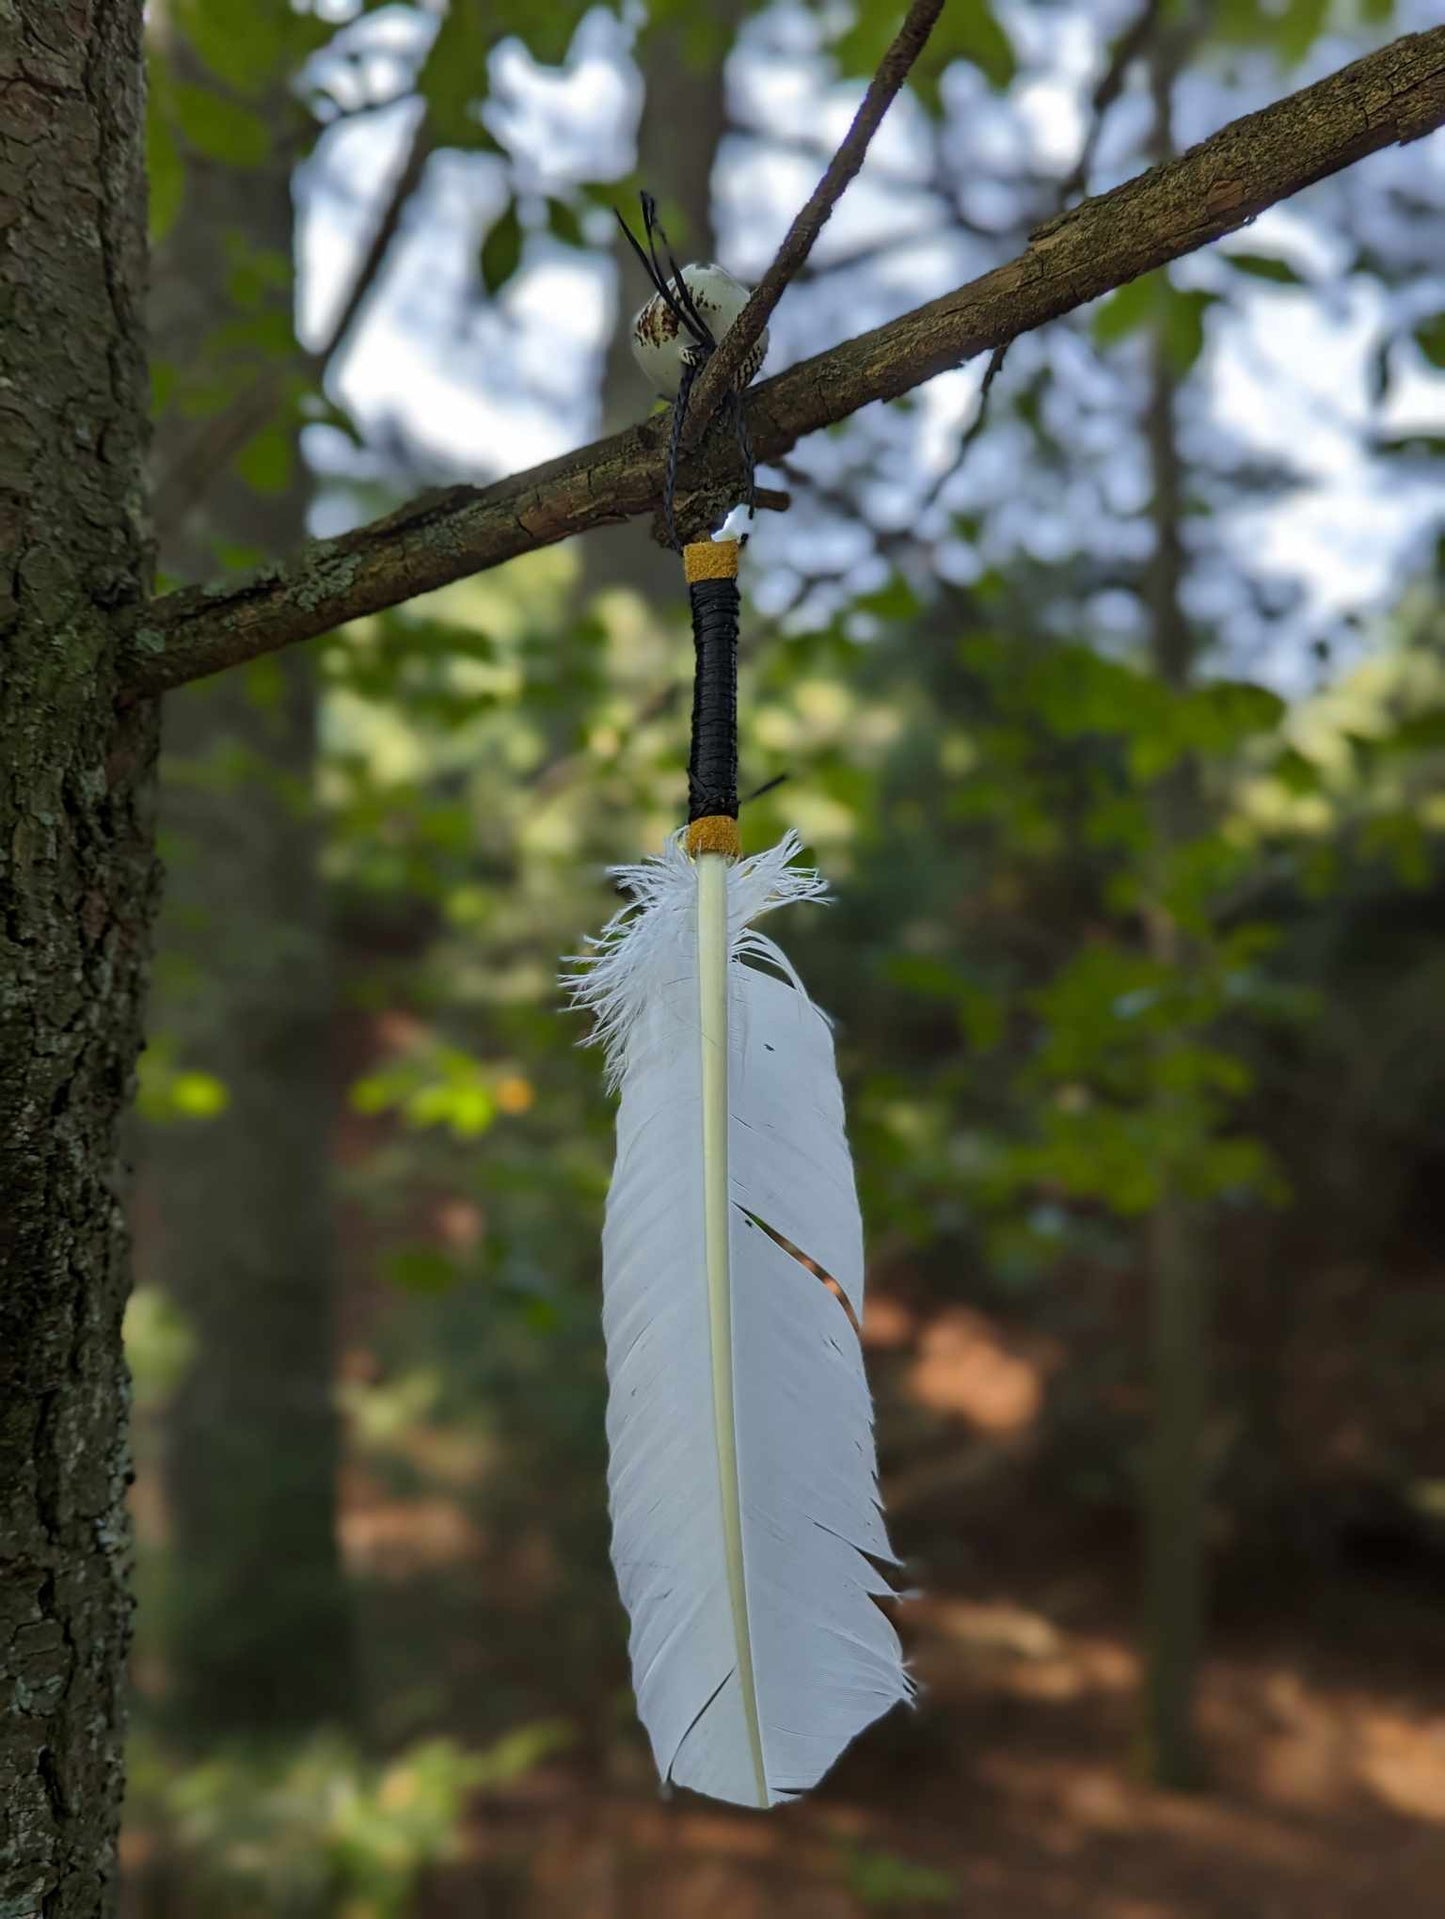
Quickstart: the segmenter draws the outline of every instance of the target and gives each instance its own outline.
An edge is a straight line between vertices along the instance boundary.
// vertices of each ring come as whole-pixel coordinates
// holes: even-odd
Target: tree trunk
[[[1210,1253],[1199,1211],[1176,1191],[1165,1191],[1151,1216],[1147,1241],[1152,1280],[1151,1366],[1154,1410],[1146,1510],[1146,1746],[1149,1776],[1159,1785],[1186,1790],[1204,1781],[1195,1728],[1195,1698],[1206,1614],[1205,1530],[1207,1473],[1204,1444],[1208,1403],[1208,1343],[1210,1327]]]
[[[1194,1705],[1206,1610],[1205,1530],[1207,1486],[1206,1435],[1212,1251],[1203,1210],[1179,1190],[1176,1174],[1167,1167],[1145,1241],[1152,1285],[1151,1346],[1152,1429],[1145,1498],[1145,1742],[1148,1773],[1155,1783],[1177,1789],[1197,1786],[1204,1776],[1196,1741]],[[1154,670],[1173,693],[1186,691],[1192,676],[1194,643],[1183,608],[1183,471],[1177,432],[1177,377],[1162,325],[1155,328],[1150,343],[1150,393],[1144,422],[1152,483],[1155,542],[1148,592]],[[1188,757],[1161,779],[1153,796],[1155,856],[1161,872],[1197,829],[1200,807],[1197,768]],[[1182,51],[1177,33],[1157,39],[1149,60],[1155,110],[1152,159],[1160,163],[1172,156],[1172,93]],[[1166,908],[1157,902],[1150,913],[1148,939],[1152,957],[1175,970],[1189,966],[1188,945]]]
[[[171,1528],[165,1656],[178,1728],[191,1737],[275,1733],[347,1716],[356,1696],[350,1613],[336,1537],[338,1437],[334,1405],[328,1055],[332,1004],[314,794],[317,672],[311,650],[294,650],[264,668],[182,689],[166,707],[161,813],[170,870],[161,922],[154,1024],[187,1065],[216,1075],[229,1096],[218,1116],[154,1127],[146,1139],[146,1178],[159,1230],[158,1270],[196,1337],[195,1356],[168,1415],[166,1481]],[[267,260],[263,314],[287,328],[293,304],[291,164],[305,129],[284,73],[254,108],[272,131],[268,160],[244,169],[189,155],[183,208],[158,258],[152,306],[156,353],[182,394],[227,361],[217,344],[247,318],[233,296],[236,258]],[[278,443],[291,471],[260,493],[226,464],[160,533],[165,571],[194,580],[222,571],[227,551],[287,552],[303,539],[308,491],[292,426]],[[183,463],[209,425],[174,406],[157,429],[157,471]],[[281,391],[274,346],[264,341],[241,358],[240,379]],[[165,52],[192,86],[217,84],[174,39]]]
[[[156,876],[151,813],[156,714],[149,702],[116,710],[115,612],[140,601],[148,586],[142,479],[145,408],[142,0],[6,0],[0,18],[0,507],[5,562],[0,574],[0,699],[5,717],[0,776],[0,1539],[0,1794],[5,1820],[0,1906],[7,1919],[94,1919],[113,1910],[115,1841],[121,1787],[122,1687],[129,1618],[125,1370],[120,1337],[128,1268],[116,1126],[132,1083]]]

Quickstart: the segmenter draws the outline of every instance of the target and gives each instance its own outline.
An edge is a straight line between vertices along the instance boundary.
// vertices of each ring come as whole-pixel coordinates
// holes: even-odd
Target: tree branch
[[[944,0],[915,0],[872,78],[852,124],[809,199],[794,220],[776,254],[740,314],[711,357],[692,394],[685,443],[694,444],[708,424],[787,287],[800,270],[839,199],[863,165],[872,138],[923,49],[942,8]]]
[[[1107,64],[1092,92],[1090,117],[1075,165],[1059,188],[1059,206],[1064,207],[1075,195],[1085,191],[1105,119],[1110,109],[1122,92],[1130,67],[1146,51],[1161,12],[1162,0],[1144,0],[1139,11],[1118,36]]]
[[[1403,38],[1310,87],[1229,125],[1176,160],[1072,209],[1036,230],[1023,254],[960,289],[790,369],[750,394],[747,415],[757,458],[775,460],[803,438],[877,400],[886,400],[1249,223],[1260,211],[1377,150],[1421,137],[1445,123],[1445,26]],[[139,613],[124,667],[131,692],[151,695],[315,635],[590,528],[654,510],[659,503],[666,424],[663,416],[483,489],[455,488],[420,499],[383,518],[246,577],[164,595]],[[732,436],[720,433],[708,444],[718,480],[735,480]]]

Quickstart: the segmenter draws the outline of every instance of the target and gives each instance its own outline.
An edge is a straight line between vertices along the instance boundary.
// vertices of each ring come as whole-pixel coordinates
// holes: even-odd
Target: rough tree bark
[[[0,1910],[10,1919],[91,1919],[112,1909],[114,1845],[121,1784],[122,1681],[129,1620],[125,1371],[120,1340],[128,1264],[116,1125],[131,1091],[156,874],[152,845],[153,704],[117,705],[118,610],[142,601],[149,584],[142,501],[145,418],[141,0],[8,0],[0,13],[0,696],[6,721],[0,767],[0,1531]]]
[[[153,1019],[189,1065],[216,1074],[229,1094],[222,1114],[149,1131],[141,1173],[158,1227],[157,1268],[196,1336],[195,1354],[167,1418],[166,1485],[171,1524],[165,1652],[177,1727],[185,1736],[264,1735],[349,1717],[356,1698],[351,1622],[336,1533],[338,1436],[334,1402],[329,1046],[332,1005],[313,787],[316,749],[316,662],[301,649],[256,674],[235,674],[182,690],[166,709],[160,816],[169,861]],[[242,357],[217,345],[241,318],[232,293],[236,257],[267,258],[265,312],[286,329],[293,307],[291,168],[306,129],[286,72],[251,103],[273,134],[266,161],[241,168],[196,152],[187,156],[184,205],[156,260],[151,311],[154,348],[181,397],[230,362],[250,390],[306,373],[299,348],[289,366],[265,345]],[[205,578],[228,548],[273,553],[303,539],[308,488],[290,430],[291,480],[260,494],[228,465],[189,490],[159,527],[161,564],[173,577]],[[181,402],[157,421],[156,468],[167,471],[198,430]],[[160,53],[195,88],[217,86],[174,27],[163,32]],[[256,0],[257,9],[285,9],[287,0]]]

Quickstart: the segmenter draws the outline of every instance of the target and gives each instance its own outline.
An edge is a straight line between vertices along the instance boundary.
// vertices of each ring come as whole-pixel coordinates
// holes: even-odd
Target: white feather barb
[[[676,837],[659,858],[617,870],[634,903],[615,917],[567,984],[575,1003],[592,1011],[620,1103],[603,1256],[613,1558],[628,1614],[635,1694],[662,1778],[733,1803],[772,1806],[814,1786],[853,1737],[912,1690],[895,1631],[876,1602],[892,1591],[880,1567],[894,1563],[878,1501],[871,1407],[856,1329],[863,1307],[862,1234],[830,1031],[782,953],[754,924],[777,905],[822,897],[819,876],[795,864],[800,842],[791,834],[770,851],[730,866],[712,855],[694,864]]]

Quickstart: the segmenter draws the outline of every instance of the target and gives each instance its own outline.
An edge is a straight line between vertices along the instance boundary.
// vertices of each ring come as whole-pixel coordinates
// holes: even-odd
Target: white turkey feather
[[[789,1247],[833,1279],[860,1320],[863,1302],[862,1234],[830,1030],[781,952],[753,924],[776,905],[822,895],[818,876],[793,864],[800,843],[791,834],[767,853],[733,865],[708,854],[695,863],[675,839],[660,858],[618,871],[636,902],[609,925],[569,986],[577,1002],[593,1010],[620,1100],[603,1254],[613,1559],[627,1612],[635,1692],[661,1777],[735,1804],[771,1805],[812,1787],[856,1734],[912,1690],[895,1631],[875,1601],[892,1591],[878,1565],[894,1563],[878,1502],[871,1406],[856,1329],[839,1298]],[[709,1100],[722,1117],[705,1126]]]

